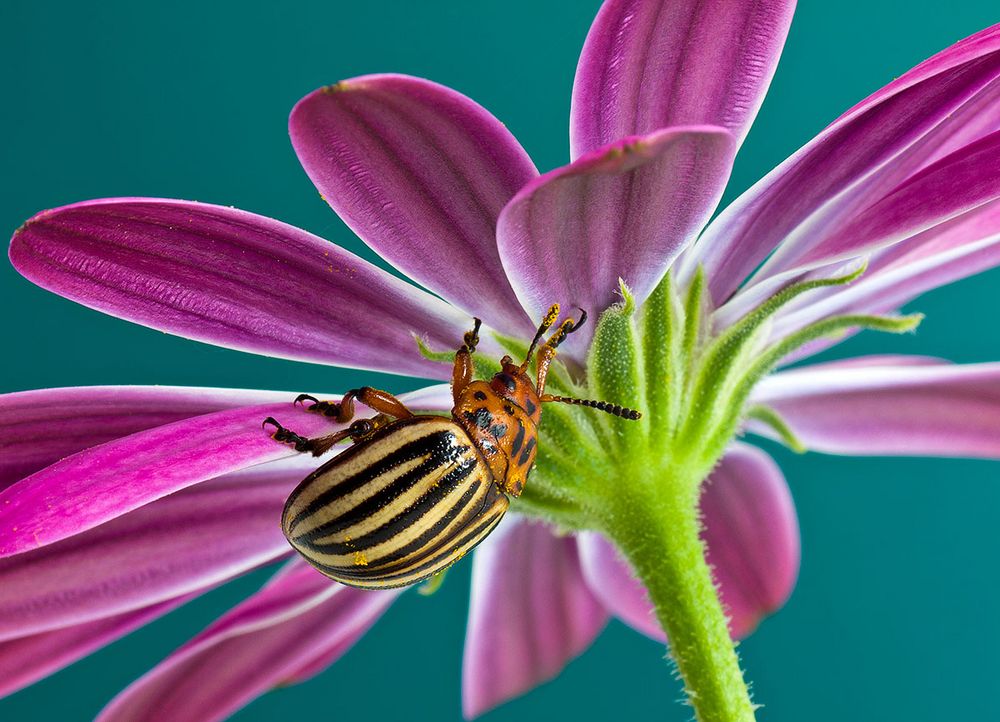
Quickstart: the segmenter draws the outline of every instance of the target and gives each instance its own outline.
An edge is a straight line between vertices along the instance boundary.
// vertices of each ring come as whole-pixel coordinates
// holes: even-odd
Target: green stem
[[[711,574],[701,539],[697,504],[700,485],[679,473],[667,481],[661,475],[646,488],[642,498],[628,499],[629,493],[619,495],[613,511],[619,520],[627,517],[628,523],[610,523],[606,530],[629,560],[648,591],[658,618],[667,633],[670,651],[685,685],[685,690],[699,722],[753,722],[754,711]],[[655,503],[650,504],[649,491],[652,487],[657,489]]]

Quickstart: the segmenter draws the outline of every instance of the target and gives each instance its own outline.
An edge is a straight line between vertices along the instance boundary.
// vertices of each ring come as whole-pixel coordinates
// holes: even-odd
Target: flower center
[[[602,313],[587,357],[585,382],[575,382],[564,367],[552,366],[548,382],[554,393],[612,400],[644,412],[638,423],[557,404],[547,405],[540,424],[537,463],[515,508],[519,511],[539,516],[569,529],[602,529],[608,525],[607,510],[615,507],[623,494],[640,501],[666,495],[697,496],[699,486],[750,417],[769,425],[792,447],[801,448],[792,432],[773,409],[748,404],[753,387],[790,353],[814,341],[860,327],[899,334],[914,329],[922,317],[918,315],[899,317],[848,315],[825,318],[776,339],[770,338],[771,320],[782,308],[809,291],[824,287],[845,285],[861,276],[864,267],[848,275],[792,283],[727,328],[716,330],[701,274],[696,275],[688,288],[677,288],[669,274],[639,309],[627,288],[622,286],[623,301]],[[683,479],[682,488],[663,489],[662,479]],[[512,342],[501,340],[514,353],[521,351]]]

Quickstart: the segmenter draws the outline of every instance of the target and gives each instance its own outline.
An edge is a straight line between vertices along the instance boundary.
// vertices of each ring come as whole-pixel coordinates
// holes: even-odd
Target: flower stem
[[[630,502],[628,493],[619,495],[616,511],[629,522],[609,524],[606,532],[624,553],[647,588],[658,618],[669,638],[669,650],[684,682],[687,695],[699,722],[753,722],[754,710],[728,629],[726,616],[719,600],[705,556],[705,547],[699,535],[698,498],[700,483],[689,481],[679,474],[667,484],[661,475],[648,488],[639,504]],[[655,504],[650,504],[649,488],[672,489],[673,493],[655,493]]]

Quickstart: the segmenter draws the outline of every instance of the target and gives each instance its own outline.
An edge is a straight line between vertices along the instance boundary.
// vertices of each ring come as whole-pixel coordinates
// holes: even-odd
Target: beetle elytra
[[[416,583],[441,571],[465,555],[491,532],[509,507],[509,496],[519,497],[535,459],[542,402],[559,402],[592,407],[627,419],[639,419],[639,412],[604,402],[544,394],[547,372],[561,342],[587,320],[584,312],[578,322],[566,319],[540,348],[538,342],[559,317],[557,303],[547,311],[521,365],[504,355],[500,370],[490,381],[474,380],[472,356],[478,343],[479,319],[455,355],[452,380],[453,416],[416,415],[391,394],[367,386],[347,392],[339,403],[320,401],[303,393],[295,403],[310,402],[309,410],[348,424],[355,415],[355,399],[377,412],[373,418],[355,420],[345,429],[324,437],[307,440],[268,417],[263,424],[275,427],[272,438],[318,456],[343,439],[353,440],[354,444],[311,474],[290,494],[282,514],[282,529],[292,546],[323,574],[344,584],[364,588],[388,588]],[[536,379],[528,377],[528,367],[538,346]]]

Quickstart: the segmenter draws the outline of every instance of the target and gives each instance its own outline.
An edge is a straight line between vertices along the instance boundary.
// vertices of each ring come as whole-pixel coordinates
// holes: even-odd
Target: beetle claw
[[[340,404],[328,401],[320,401],[315,397],[308,394],[301,394],[295,398],[294,404],[302,404],[307,412],[320,413],[328,417],[334,417],[339,415],[340,411]],[[311,402],[307,407],[303,402]]]
[[[312,445],[310,440],[286,428],[272,417],[267,417],[262,423],[262,428],[271,425],[275,427],[275,431],[271,434],[271,438],[281,443],[290,443],[298,452],[312,451]]]

